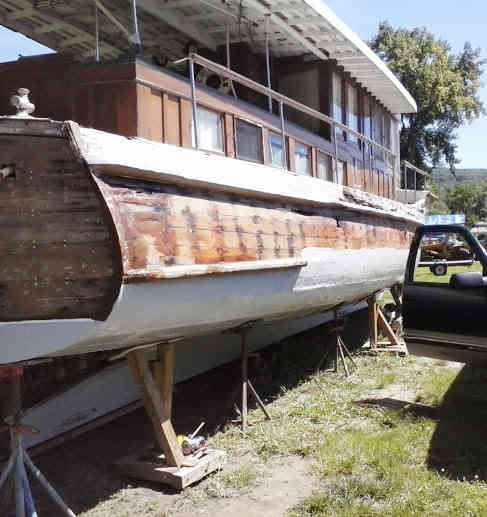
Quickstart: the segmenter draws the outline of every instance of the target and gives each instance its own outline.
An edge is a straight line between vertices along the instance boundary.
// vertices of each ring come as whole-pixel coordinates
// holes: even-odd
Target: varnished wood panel
[[[181,145],[180,115],[180,106],[178,97],[164,93],[163,96],[164,124],[164,142],[168,144],[177,145]]]
[[[304,247],[354,248],[408,248],[413,229],[404,222],[393,220],[383,216],[352,213],[342,209],[301,208],[297,205],[285,205],[226,194],[139,181],[135,182],[106,176],[97,176],[96,180],[106,200],[117,228],[122,249],[124,276],[126,281],[139,280],[143,277],[156,278],[160,269],[167,266],[176,265],[208,264],[299,257]],[[132,196],[135,188],[138,196]]]
[[[74,159],[65,140],[59,138],[39,137],[0,136],[1,162],[12,166],[13,174],[0,180],[0,224],[2,228],[0,243],[0,321],[86,317],[103,320],[110,310],[120,286],[120,262],[117,243],[110,229],[104,204],[97,194],[96,186],[86,168]]]
[[[163,100],[160,92],[142,85],[137,85],[137,135],[144,138],[161,142],[163,141]]]

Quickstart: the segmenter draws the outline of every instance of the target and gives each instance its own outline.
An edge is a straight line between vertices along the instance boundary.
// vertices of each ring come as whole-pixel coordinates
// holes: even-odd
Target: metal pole
[[[15,463],[15,461],[17,457],[18,452],[17,450],[13,450],[5,467],[1,475],[0,476],[0,489],[2,488],[10,473]]]
[[[414,197],[415,203],[417,200],[417,173],[416,171],[412,171],[414,172]]]
[[[267,83],[267,87],[271,90],[271,75],[270,66],[269,43],[269,18],[267,15],[266,19],[265,34],[265,43],[266,63]],[[269,112],[272,113],[272,96],[268,96],[268,102]]]
[[[281,128],[281,132],[283,151],[283,168],[287,169],[287,153],[286,149],[285,128],[284,122],[283,107],[283,102],[279,100],[279,109]]]
[[[334,148],[334,162],[335,160],[334,167],[334,174],[335,178],[334,179],[335,183],[338,183],[338,150],[336,133],[336,129],[334,125],[332,123],[331,128],[332,133]]]
[[[98,62],[100,59],[99,38],[99,20],[98,5],[95,3],[94,7],[95,11],[95,47],[96,45],[95,52],[95,60]]]
[[[197,106],[196,91],[195,82],[194,67],[194,63],[193,59],[189,59],[189,63],[190,79],[191,85],[192,105],[194,134],[195,148],[199,149],[198,139],[197,122]]]
[[[44,476],[34,464],[31,459],[27,452],[24,449],[23,454],[25,462],[33,474],[43,486],[46,490],[52,499],[64,512],[68,517],[76,517],[72,511],[64,502],[59,495],[56,490],[52,487]]]
[[[241,359],[242,381],[242,405],[241,412],[242,420],[241,424],[243,433],[247,431],[248,423],[247,399],[248,387],[248,372],[247,368],[248,364],[248,347],[246,339],[247,329],[241,329]]]
[[[226,65],[229,70],[231,69],[230,52],[230,35],[229,22],[227,17],[226,26]],[[237,97],[234,85],[232,80],[230,78],[230,84],[232,92],[234,96],[234,98],[238,98]]]
[[[132,8],[133,28],[134,32],[133,35],[134,43],[138,46],[140,51],[141,43],[140,35],[139,31],[137,17],[137,0],[132,0]]]

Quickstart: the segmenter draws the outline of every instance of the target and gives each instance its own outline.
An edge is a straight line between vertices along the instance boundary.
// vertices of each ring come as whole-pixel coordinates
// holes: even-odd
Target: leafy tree
[[[480,57],[481,49],[474,49],[467,41],[462,52],[455,54],[447,42],[437,38],[425,28],[405,29],[395,29],[387,22],[381,22],[378,33],[369,44],[389,66],[417,102],[418,112],[414,114],[406,114],[402,116],[401,142],[401,156],[418,167],[427,169],[431,166],[436,166],[444,159],[453,173],[456,160],[456,131],[460,126],[477,118],[486,111],[478,95],[479,90],[482,86],[480,79],[484,62]]]
[[[487,209],[486,205],[487,197],[487,185],[473,182],[459,183],[447,191],[445,202],[452,213],[465,213],[467,226],[471,227],[475,225],[479,220],[484,219],[487,215]]]

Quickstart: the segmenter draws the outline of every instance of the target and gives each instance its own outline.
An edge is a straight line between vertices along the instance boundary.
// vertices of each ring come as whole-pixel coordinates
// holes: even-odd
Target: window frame
[[[298,140],[294,139],[293,152],[294,172],[301,176],[310,177],[314,177],[313,171],[313,167],[312,152],[313,146]],[[298,146],[309,149],[308,151],[309,174],[297,171],[296,164],[296,149]]]
[[[226,155],[225,137],[224,118],[224,113],[219,111],[212,108],[209,108],[205,105],[197,104],[197,114],[201,108],[206,111],[217,115],[219,123],[220,129],[220,135],[222,147],[222,150],[208,149],[201,146],[200,140],[198,137],[198,149],[203,151],[213,153],[219,155]],[[191,145],[193,149],[196,149],[195,136],[194,120],[193,115],[190,120]],[[197,115],[197,120],[199,124],[199,117]]]
[[[235,158],[238,159],[248,161],[253,163],[265,164],[264,155],[264,127],[263,125],[250,120],[240,116],[234,116],[234,128],[235,150]],[[260,133],[260,152],[261,156],[260,160],[247,157],[239,156],[238,150],[238,146],[237,125],[239,121],[250,126],[253,126],[259,129]]]

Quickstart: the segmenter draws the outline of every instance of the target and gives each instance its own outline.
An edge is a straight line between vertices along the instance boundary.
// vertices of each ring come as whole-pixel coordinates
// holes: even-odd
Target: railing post
[[[95,2],[94,6],[95,24],[95,59],[97,62],[100,60],[100,56],[99,35],[99,19],[98,6]]]
[[[333,141],[334,149],[334,182],[338,184],[338,149],[336,133],[336,128],[334,124],[331,124],[331,129]]]
[[[283,154],[284,168],[287,169],[287,156],[286,145],[285,130],[284,121],[283,106],[283,102],[281,99],[279,102],[279,110],[281,126],[281,133],[283,149]]]
[[[198,133],[197,128],[198,130],[197,119],[197,108],[196,89],[195,84],[194,65],[194,61],[190,57],[189,62],[190,80],[191,84],[192,106],[193,124],[195,148],[199,150],[198,137]]]
[[[267,87],[271,90],[271,74],[270,67],[269,44],[269,17],[266,17],[265,34],[265,43],[266,63],[267,83]],[[272,98],[270,95],[268,98],[268,104],[269,112],[272,113]]]

